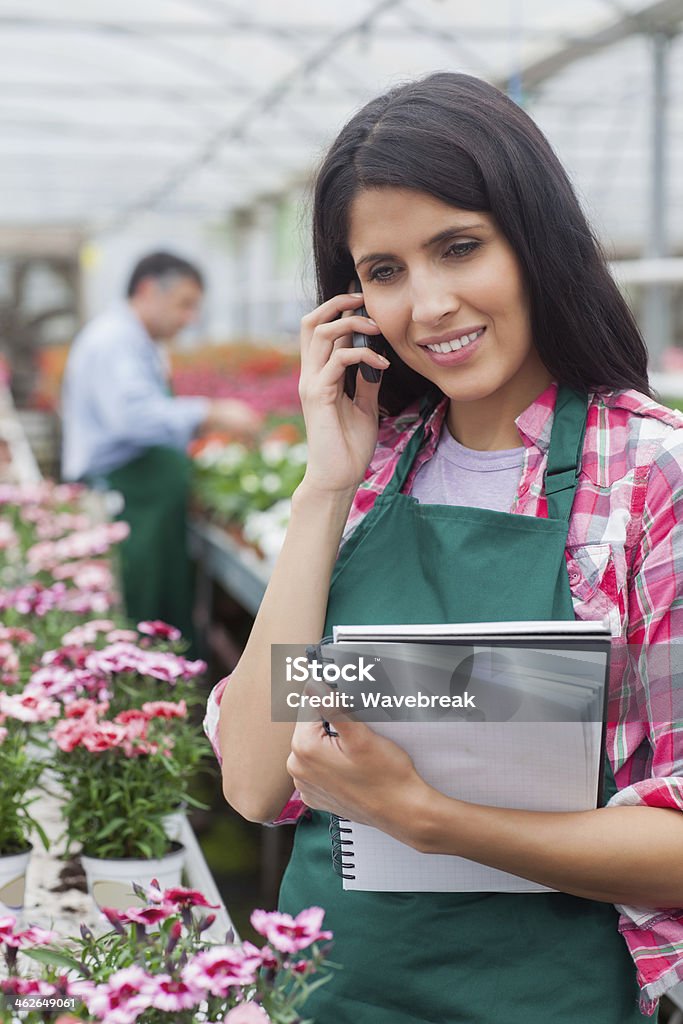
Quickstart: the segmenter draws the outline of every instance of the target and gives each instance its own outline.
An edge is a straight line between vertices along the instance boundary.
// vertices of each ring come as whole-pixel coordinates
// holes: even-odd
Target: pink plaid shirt
[[[683,416],[631,390],[620,392],[601,391],[590,396],[582,465],[571,516],[566,552],[569,581],[577,619],[609,621],[614,636],[607,737],[607,747],[619,791],[609,805],[646,805],[683,810],[683,690],[679,675],[683,657],[683,557]],[[659,996],[683,979],[683,909],[666,911],[620,906],[619,928],[636,963],[644,1011],[653,1013]],[[511,513],[547,518],[547,504],[542,488],[558,385],[552,384],[515,421],[525,447],[524,464]],[[397,416],[382,420],[376,451],[352,505],[342,543],[348,538],[390,480],[398,460],[419,423],[416,405]],[[447,408],[445,399],[428,420],[426,441],[415,462],[405,488],[409,493],[417,470],[435,451]],[[227,679],[216,685],[209,698],[205,728],[218,756],[218,708]],[[274,824],[296,821],[306,808],[295,793]]]

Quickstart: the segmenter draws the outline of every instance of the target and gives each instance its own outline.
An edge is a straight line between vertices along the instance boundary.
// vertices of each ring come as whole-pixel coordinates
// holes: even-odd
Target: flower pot
[[[180,885],[185,853],[185,848],[174,842],[174,849],[164,857],[157,859],[137,859],[133,858],[107,859],[96,858],[81,854],[81,860],[86,877],[89,892],[98,908],[107,907],[123,910],[133,906],[140,906],[144,903],[134,894],[133,883],[146,887],[150,885],[153,879],[157,879],[162,889]]]
[[[23,909],[25,889],[25,878],[33,847],[29,846],[27,850],[16,854],[0,855],[0,909],[5,908],[12,911],[18,911]]]
[[[182,827],[186,816],[185,805],[182,805],[174,811],[165,816],[163,820],[163,826],[169,839],[176,841],[180,841],[181,837]]]

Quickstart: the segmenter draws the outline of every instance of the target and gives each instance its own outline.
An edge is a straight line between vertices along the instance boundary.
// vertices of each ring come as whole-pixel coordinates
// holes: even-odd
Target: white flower
[[[270,440],[263,443],[260,449],[260,453],[264,462],[269,466],[276,466],[287,459],[290,446],[287,442],[279,440]]]
[[[254,511],[248,515],[243,528],[243,532],[246,539],[259,547],[267,561],[274,561],[282,547],[291,512],[291,499],[283,499],[274,504],[271,508],[265,511]]]
[[[270,472],[263,475],[261,482],[262,489],[267,493],[270,494],[276,493],[282,486],[282,478],[276,473]]]
[[[240,478],[240,485],[245,492],[249,494],[255,494],[260,488],[260,481],[258,476],[253,473],[247,473]]]
[[[305,465],[307,462],[308,451],[307,453],[307,444],[304,442],[291,446],[288,455],[288,461],[294,465]]]
[[[217,461],[220,468],[226,470],[230,470],[236,468],[244,461],[248,454],[248,450],[244,445],[237,443],[232,443],[222,447],[219,458]]]

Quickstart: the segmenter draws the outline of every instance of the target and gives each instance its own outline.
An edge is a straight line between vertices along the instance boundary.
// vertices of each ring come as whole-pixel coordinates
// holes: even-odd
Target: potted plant
[[[31,837],[36,832],[47,850],[49,844],[47,837],[39,822],[31,815],[30,808],[39,795],[35,792],[46,764],[39,756],[40,739],[36,732],[36,723],[45,722],[59,714],[59,705],[48,699],[36,699],[23,693],[11,694],[1,691],[0,699],[0,903],[11,909],[20,909],[23,905],[25,876],[32,850]]]
[[[112,715],[107,701],[79,698],[66,705],[64,716],[50,733],[57,747],[52,768],[61,788],[68,851],[77,842],[81,847],[81,857],[93,898],[98,905],[128,906],[133,896],[132,882],[148,884],[153,876],[163,877],[168,884],[179,884],[183,858],[183,848],[168,837],[164,819],[180,800],[191,800],[187,787],[196,756],[185,739],[184,719],[187,711],[184,702],[148,702],[141,708],[129,708]]]
[[[188,796],[187,788],[196,774],[209,766],[215,771],[215,761],[201,726],[205,700],[196,679],[206,668],[205,662],[187,660],[182,653],[185,644],[179,630],[161,621],[138,622],[136,630],[117,630],[106,634],[107,644],[94,650],[83,663],[105,689],[110,703],[109,717],[119,713],[129,714],[135,709],[167,719],[167,727],[173,739],[173,761],[179,767],[185,786],[183,795],[176,786],[171,796],[172,801],[165,819],[165,827],[172,839],[178,839],[187,806],[205,808],[204,804]],[[78,628],[66,639],[90,637],[87,626]]]
[[[232,1024],[290,1024],[302,1020],[302,1010],[310,992],[329,978],[329,964],[324,960],[332,933],[322,930],[324,911],[318,907],[307,908],[294,918],[276,912],[254,911],[251,921],[256,931],[267,940],[260,948],[248,942],[238,944],[230,932],[221,943],[206,937],[214,917],[203,913],[210,906],[199,891],[177,887],[164,889],[155,884],[145,891],[137,888],[140,905],[120,911],[105,909],[112,929],[98,936],[82,925],[80,938],[62,938],[39,929],[18,930],[12,918],[0,922],[0,945],[5,945],[9,976],[0,982],[8,1016],[0,1009],[0,1023],[17,1019],[9,1015],[19,1009],[26,1024],[43,1020],[41,1009],[57,1014],[56,1024],[81,1022],[135,1021],[139,1024],[198,1024],[209,1021]],[[41,976],[23,974],[20,960],[27,957],[42,965]]]

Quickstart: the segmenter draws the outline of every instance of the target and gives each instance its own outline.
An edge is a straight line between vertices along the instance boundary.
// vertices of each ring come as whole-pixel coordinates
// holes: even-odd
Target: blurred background
[[[348,0],[341,4],[256,0],[247,6],[230,0],[99,0],[1,0],[0,5],[0,349],[9,365],[12,391],[18,407],[54,413],[64,351],[79,325],[120,294],[132,263],[150,248],[169,247],[202,264],[209,284],[202,320],[183,341],[183,348],[241,342],[281,345],[294,338],[300,316],[312,303],[306,200],[311,171],[344,120],[371,96],[407,78],[439,69],[468,71],[503,86],[541,125],[566,165],[638,315],[658,371],[677,369],[683,337],[683,51],[681,0],[580,0],[565,6],[541,0],[491,0],[475,5],[459,0]]]
[[[152,249],[167,248],[197,262],[207,276],[207,291],[201,319],[171,347],[174,391],[243,398],[268,416],[268,447],[248,452],[226,439],[198,447],[192,535],[198,575],[197,615],[213,681],[234,665],[255,612],[287,517],[287,500],[300,477],[305,456],[296,392],[298,320],[315,302],[309,246],[308,189],[316,164],[340,127],[363,102],[394,84],[436,70],[459,70],[480,76],[502,87],[537,120],[567,168],[643,330],[650,352],[654,386],[668,403],[683,403],[683,0],[575,0],[571,5],[532,0],[347,0],[343,3],[264,0],[60,0],[0,0],[0,371],[41,472],[57,476],[60,439],[59,389],[68,346],[81,325],[121,295],[133,262]],[[241,899],[273,902],[289,831],[247,826],[226,810],[214,783],[203,783],[215,810],[196,821],[207,857],[231,908]]]

